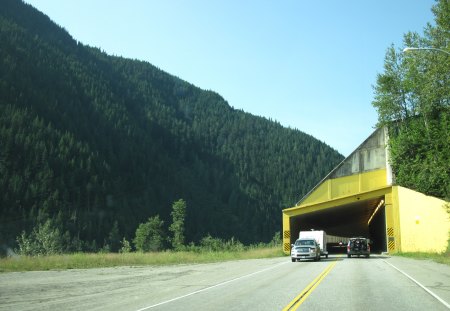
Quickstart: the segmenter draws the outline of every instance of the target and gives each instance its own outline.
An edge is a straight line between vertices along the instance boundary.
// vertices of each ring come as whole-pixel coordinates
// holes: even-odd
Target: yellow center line
[[[325,277],[334,267],[337,263],[337,261],[334,261],[327,266],[322,273],[319,274],[311,283],[306,286],[304,290],[289,303],[286,307],[281,310],[283,311],[293,311],[297,310],[299,306],[303,303],[310,294],[319,284]]]

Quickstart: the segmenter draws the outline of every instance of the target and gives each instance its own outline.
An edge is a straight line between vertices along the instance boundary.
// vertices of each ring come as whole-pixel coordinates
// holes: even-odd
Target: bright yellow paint
[[[354,174],[356,175],[352,175],[338,178],[330,180],[331,184],[331,198],[336,198],[344,196],[348,196],[357,193],[361,192],[360,191],[359,183],[361,174]]]
[[[390,186],[390,183],[388,186],[387,181],[387,173],[386,169],[382,169],[361,174],[359,174],[361,178],[360,183],[360,190],[361,192],[370,191],[381,187]]]
[[[311,193],[308,196],[300,205],[301,206],[315,204],[327,201],[359,194],[362,192],[366,192],[381,188],[388,186],[387,184],[386,169],[381,169],[364,173],[351,175],[333,179],[327,179]]]
[[[450,203],[436,198],[427,196],[409,189],[398,186],[392,186],[392,173],[389,163],[389,152],[385,149],[387,140],[387,128],[377,130],[367,139],[348,157],[332,171],[303,199],[295,206],[283,210],[283,249],[287,255],[290,251],[291,235],[290,230],[298,230],[299,219],[291,218],[323,210],[321,217],[326,217],[326,210],[343,206],[361,206],[353,203],[369,204],[375,200],[379,202],[384,198],[384,203],[386,235],[386,250],[391,253],[420,251],[427,252],[442,252],[446,250],[448,242],[450,229],[450,219],[444,204]]]
[[[331,190],[330,186],[331,186],[330,180],[326,180],[317,188],[311,193],[308,196],[301,204],[303,205],[308,204],[326,201],[331,199],[330,194]]]
[[[398,203],[399,221],[401,245],[401,252],[442,252],[446,250],[447,246],[450,229],[450,222],[449,215],[445,208],[445,204],[449,202],[425,195],[409,189],[398,186],[393,186],[393,196],[397,197]]]
[[[284,253],[289,254],[290,252],[291,247],[290,234],[291,234],[290,229],[290,218],[287,214],[283,213],[283,249]]]
[[[307,198],[297,206],[283,210],[283,250],[288,255],[290,251],[290,218],[304,214],[366,200],[384,196],[386,221],[386,248],[389,253],[402,252],[444,252],[447,248],[450,229],[450,219],[445,207],[446,202],[442,200],[422,194],[406,188],[388,185],[385,169],[326,180],[310,193]]]
[[[323,202],[315,204],[303,204],[290,208],[282,210],[283,224],[283,250],[286,255],[290,253],[291,234],[290,221],[290,217],[293,217],[308,213],[344,205],[356,202],[361,200],[362,201],[380,197],[390,193],[392,187],[389,186],[371,191],[357,194],[347,197],[342,197],[334,200],[330,200]]]
[[[343,197],[318,203],[308,204],[304,204],[283,210],[283,216],[287,215],[288,217],[296,216],[325,209],[357,202],[366,200],[382,196],[391,191],[391,187],[385,187],[383,188],[375,189],[371,191],[358,193],[347,197]]]
[[[385,194],[385,207],[386,241],[387,245],[386,246],[386,250],[390,253],[394,253],[400,251],[400,237],[398,213],[398,200],[396,194],[392,193]]]

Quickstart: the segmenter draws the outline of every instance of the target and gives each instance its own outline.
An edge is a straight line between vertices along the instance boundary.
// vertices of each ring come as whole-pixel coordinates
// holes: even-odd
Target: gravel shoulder
[[[48,271],[16,272],[0,274],[0,310],[137,310],[143,306],[147,306],[185,294],[266,268],[287,260],[286,258],[243,260],[218,263],[149,267],[121,267],[94,269],[79,269],[59,271]]]

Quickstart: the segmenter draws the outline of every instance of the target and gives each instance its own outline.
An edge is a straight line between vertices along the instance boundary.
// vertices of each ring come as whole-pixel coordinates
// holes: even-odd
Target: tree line
[[[132,244],[124,237],[120,237],[117,220],[114,224],[99,251],[106,252],[116,252],[127,253],[133,250],[141,252],[155,252],[169,248],[171,243],[171,249],[178,251],[185,249],[184,226],[186,211],[186,203],[182,198],[172,204],[172,223],[169,228],[172,235],[168,236],[164,227],[164,222],[160,219],[159,215],[151,216],[145,223],[140,223],[135,232]],[[21,255],[33,256],[52,255],[73,252],[73,246],[70,240],[70,232],[62,233],[63,224],[61,220],[47,219],[44,223],[39,223],[28,233],[24,231],[17,237],[18,247],[16,250]],[[91,251],[98,251],[94,247]]]
[[[187,204],[182,198],[173,203],[171,212],[172,222],[167,231],[163,221],[160,219],[159,215],[151,216],[146,222],[139,224],[135,232],[135,235],[131,242],[124,237],[120,238],[117,222],[115,222],[102,248],[97,251],[103,252],[111,252],[128,253],[133,251],[142,252],[157,252],[165,250],[198,252],[205,251],[212,252],[243,251],[249,248],[233,237],[229,240],[213,237],[209,234],[204,237],[196,244],[191,241],[188,245],[185,240],[185,226],[184,228]],[[28,234],[24,230],[17,239],[18,247],[15,251],[21,255],[32,256],[46,256],[71,252],[68,233],[64,234],[61,233],[62,224],[48,218],[44,223],[39,224]],[[250,245],[251,248],[258,247],[268,247],[281,246],[281,236],[280,232],[276,232],[272,240],[267,243],[258,243],[258,245]]]

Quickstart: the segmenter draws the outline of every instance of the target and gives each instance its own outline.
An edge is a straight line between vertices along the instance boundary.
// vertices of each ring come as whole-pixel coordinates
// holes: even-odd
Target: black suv
[[[370,249],[369,240],[365,238],[361,237],[357,237],[355,238],[350,238],[347,247],[347,257],[349,258],[353,255],[357,255],[359,258],[361,255],[366,257],[367,259],[370,255]]]

